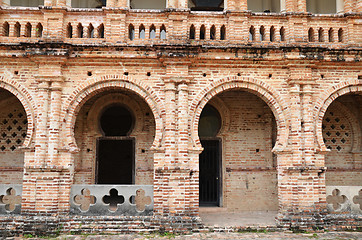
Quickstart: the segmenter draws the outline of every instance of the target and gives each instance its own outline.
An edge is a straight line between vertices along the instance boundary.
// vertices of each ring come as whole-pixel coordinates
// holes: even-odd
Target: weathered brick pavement
[[[188,235],[158,234],[139,234],[111,235],[63,235],[53,239],[62,240],[101,240],[105,239],[116,240],[128,240],[157,239],[168,239],[183,240],[206,239],[223,239],[227,240],[234,239],[253,239],[274,240],[285,239],[308,240],[312,239],[325,240],[331,240],[352,239],[350,240],[362,239],[362,232],[337,232],[315,233],[302,233],[280,232],[246,232],[238,233],[216,232],[209,233],[196,233]],[[44,239],[42,238],[7,238],[12,240],[29,239]]]

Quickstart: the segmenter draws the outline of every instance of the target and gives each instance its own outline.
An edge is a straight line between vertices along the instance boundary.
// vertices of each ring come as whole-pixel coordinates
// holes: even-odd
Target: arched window
[[[81,23],[79,23],[77,27],[77,37],[79,38],[83,38],[83,27]]]
[[[274,26],[271,26],[270,31],[270,41],[273,42],[275,41],[275,30]]]
[[[328,40],[329,42],[333,42],[334,40],[334,33],[333,28],[330,28],[328,32]]]
[[[324,42],[324,32],[323,28],[319,28],[318,33],[318,41],[320,42]]]
[[[160,29],[160,39],[166,39],[166,29],[165,25],[162,25]]]
[[[104,38],[104,24],[103,23],[99,25],[101,26],[98,27],[98,38]]]
[[[145,28],[143,24],[141,24],[139,28],[139,39],[145,39]]]
[[[14,24],[14,37],[20,37],[21,26],[19,22],[16,22],[15,26]]]
[[[314,32],[313,28],[310,28],[308,31],[308,41],[310,42],[314,42]]]
[[[225,25],[223,25],[220,30],[220,40],[225,40],[226,38],[226,29]]]
[[[255,30],[254,26],[251,26],[249,30],[249,41],[255,41]]]
[[[216,29],[214,25],[213,24],[210,30],[210,39],[212,40],[216,39]]]
[[[285,41],[285,31],[284,27],[281,27],[280,30],[280,41]]]
[[[89,24],[87,34],[87,38],[94,38],[94,28],[92,24]]]
[[[25,37],[31,37],[32,25],[28,22],[25,26]]]
[[[343,42],[343,30],[341,27],[338,31],[338,42]]]
[[[205,39],[206,30],[205,25],[202,25],[200,28],[200,38],[201,40]]]
[[[263,41],[265,40],[265,31],[264,26],[261,26],[259,32],[259,37],[260,39],[258,40]]]
[[[43,31],[43,27],[41,23],[38,23],[36,27],[36,37],[41,38],[42,36]]]
[[[10,26],[9,28],[9,23],[7,22],[6,21],[3,25],[3,36],[8,37],[9,35],[9,30]]]
[[[73,34],[73,28],[71,24],[72,23],[68,23],[67,27],[67,31],[66,34],[67,38],[72,38]]]
[[[204,137],[216,137],[220,130],[221,126],[221,117],[219,113],[214,107],[209,104],[207,104],[204,108],[200,116],[199,125],[198,132],[199,130],[199,135],[201,138]]]
[[[156,37],[156,29],[154,25],[152,24],[150,28],[149,37],[151,39],[155,39]]]
[[[129,38],[130,40],[134,40],[135,36],[135,29],[133,25],[131,23],[128,28],[128,32]]]
[[[196,36],[195,32],[195,28],[194,25],[191,25],[190,27],[189,38],[191,39],[195,39],[195,34]]]

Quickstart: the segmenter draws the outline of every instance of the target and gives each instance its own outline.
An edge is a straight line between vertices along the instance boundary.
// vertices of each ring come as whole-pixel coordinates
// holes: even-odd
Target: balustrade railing
[[[347,213],[362,214],[362,186],[326,186],[327,204],[327,208],[330,213]]]
[[[21,210],[22,190],[22,185],[20,184],[0,184],[0,213],[1,215],[8,214],[20,214]]]

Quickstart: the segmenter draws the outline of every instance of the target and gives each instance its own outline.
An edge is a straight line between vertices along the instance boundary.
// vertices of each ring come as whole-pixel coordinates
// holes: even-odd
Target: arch
[[[220,40],[226,40],[226,29],[225,25],[222,25],[221,29],[220,27]]]
[[[275,41],[275,30],[274,26],[271,26],[270,29],[270,41],[273,42]]]
[[[215,25],[212,25],[211,29],[210,30],[210,38],[211,40],[215,40],[216,38],[216,29]]]
[[[72,38],[73,36],[73,28],[71,24],[72,23],[68,23],[66,33],[66,37],[68,38]]]
[[[193,24],[190,26],[189,37],[191,39],[195,39],[195,34],[196,36],[195,31],[195,27]]]
[[[328,32],[328,41],[330,42],[334,42],[334,32],[333,28],[330,28]]]
[[[259,38],[260,41],[265,41],[265,30],[264,26],[261,26],[259,32],[259,36],[260,40]]]
[[[308,33],[308,41],[310,42],[314,42],[314,32],[313,28],[309,28]]]
[[[343,30],[341,27],[338,31],[338,42],[343,42]]]
[[[280,40],[281,42],[285,41],[285,28],[283,27],[281,27],[279,32],[280,34]]]
[[[203,40],[206,38],[206,29],[205,25],[201,25],[200,30],[200,37],[199,35],[200,38],[198,39]]]
[[[149,32],[149,39],[155,39],[156,37],[156,28],[153,23],[150,27]]]
[[[77,27],[77,38],[83,38],[83,31],[84,31],[83,27],[81,23],[79,23]]]
[[[255,41],[255,30],[254,26],[251,26],[249,29],[249,41]]]
[[[142,23],[139,27],[139,39],[145,39],[146,35],[145,37],[145,28],[143,24]]]
[[[160,27],[160,39],[166,39],[166,28],[164,24]]]
[[[156,127],[156,132],[152,148],[157,149],[161,145],[163,122],[161,115],[165,112],[161,101],[157,96],[152,88],[139,81],[118,75],[106,75],[99,78],[95,78],[87,82],[80,86],[75,90],[73,92],[67,100],[64,105],[65,106],[62,112],[62,118],[64,118],[66,130],[66,144],[65,148],[72,152],[78,151],[78,148],[76,144],[74,133],[74,127],[78,113],[84,103],[94,96],[101,92],[111,89],[123,89],[131,91],[140,96],[149,106],[155,119]]]
[[[3,25],[3,36],[8,37],[9,35],[9,34],[10,30],[9,32],[10,27],[8,22],[4,22]]]
[[[4,89],[10,92],[11,93],[19,100],[23,107],[27,115],[28,126],[27,130],[27,134],[25,138],[23,143],[22,148],[30,148],[30,145],[34,134],[35,114],[36,106],[33,98],[31,94],[21,85],[16,81],[6,77],[2,76],[0,76],[0,88]]]
[[[131,24],[130,23],[128,29],[129,33],[128,31],[129,38],[130,40],[134,40],[135,36],[135,29],[133,25]]]
[[[92,24],[90,23],[87,29],[87,38],[94,38],[94,28]]]
[[[278,129],[278,138],[273,151],[281,151],[285,149],[289,132],[286,115],[287,107],[280,95],[270,86],[264,82],[247,77],[241,77],[236,76],[232,77],[224,78],[210,84],[196,96],[194,101],[190,105],[190,113],[192,117],[191,124],[191,138],[193,142],[193,147],[201,150],[201,144],[198,135],[198,123],[202,109],[216,95],[227,90],[238,89],[243,89],[256,95],[262,99],[271,109],[277,121]]]
[[[28,22],[25,26],[25,35],[24,33],[25,37],[31,37],[32,25]]]
[[[104,24],[103,23],[99,25],[97,29],[98,37],[99,38],[104,38]]]
[[[320,42],[324,42],[324,29],[323,28],[319,28],[318,33],[318,41]]]
[[[38,23],[36,27],[36,37],[40,38],[41,36],[42,38],[43,31],[43,27],[41,23]]]
[[[319,149],[319,151],[323,152],[327,151],[327,148],[323,140],[322,127],[323,119],[327,109],[333,101],[339,97],[348,93],[353,93],[362,92],[362,84],[359,83],[358,80],[352,81],[354,82],[349,81],[343,82],[335,86],[330,88],[326,91],[323,94],[316,102],[321,104],[319,104],[316,109],[317,113],[316,115],[317,117],[316,128],[316,132],[317,142]]]
[[[21,27],[20,23],[19,22],[15,22],[17,23],[14,25],[14,37],[20,37]]]

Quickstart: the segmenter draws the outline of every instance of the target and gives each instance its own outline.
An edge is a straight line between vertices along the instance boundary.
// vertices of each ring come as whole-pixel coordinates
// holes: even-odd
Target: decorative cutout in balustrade
[[[153,186],[147,185],[72,185],[70,200],[71,207],[70,212],[75,215],[114,215],[137,216],[147,216],[153,214]]]
[[[362,214],[362,186],[326,186],[326,192],[327,208],[329,212],[334,213],[347,213]]]
[[[21,206],[22,185],[20,184],[15,184],[11,185],[5,184],[4,185],[0,185],[0,214],[20,214]]]

